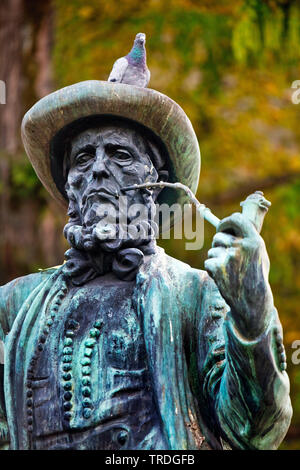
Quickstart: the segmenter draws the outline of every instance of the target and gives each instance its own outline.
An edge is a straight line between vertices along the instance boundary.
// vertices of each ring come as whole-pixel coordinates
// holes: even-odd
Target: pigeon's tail
[[[127,58],[123,57],[117,60],[114,64],[113,68],[109,76],[108,81],[111,82],[117,82],[121,83],[125,73],[128,66],[128,62]]]

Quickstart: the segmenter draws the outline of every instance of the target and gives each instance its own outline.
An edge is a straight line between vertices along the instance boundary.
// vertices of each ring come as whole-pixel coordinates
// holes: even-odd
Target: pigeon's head
[[[135,38],[134,44],[135,43],[137,45],[141,46],[145,45],[146,39],[146,35],[143,33],[138,33]]]
[[[129,63],[137,65],[141,65],[144,66],[146,58],[146,51],[145,47],[146,35],[143,33],[138,33],[135,38],[133,46],[130,52],[127,56]]]

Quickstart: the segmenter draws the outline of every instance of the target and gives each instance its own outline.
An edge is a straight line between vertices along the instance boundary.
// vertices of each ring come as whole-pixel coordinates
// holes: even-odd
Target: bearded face
[[[147,190],[141,191],[130,191],[122,195],[121,188],[131,185],[157,181],[158,173],[150,157],[155,149],[153,145],[134,129],[121,126],[101,126],[83,132],[73,138],[67,160],[68,172],[66,190],[69,200],[69,210],[70,222],[65,226],[64,234],[72,247],[86,251],[96,259],[102,252],[117,252],[122,248],[139,247],[155,237],[155,227],[153,222],[154,206],[156,195]],[[130,209],[138,205],[143,208],[142,213]],[[132,226],[132,221],[138,216],[139,223]]]

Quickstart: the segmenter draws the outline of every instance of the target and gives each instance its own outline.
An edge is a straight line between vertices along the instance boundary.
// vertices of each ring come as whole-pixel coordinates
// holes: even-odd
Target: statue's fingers
[[[225,257],[224,251],[224,247],[214,247],[210,249],[207,254],[208,258],[215,258],[224,259]]]
[[[210,276],[214,279],[218,286],[223,285],[224,281],[226,281],[227,273],[231,270],[235,259],[238,257],[239,248],[233,248],[235,247],[227,248],[218,247],[216,248],[211,248],[208,252],[208,259],[205,260],[204,265],[206,270]]]
[[[219,247],[217,248],[213,248],[209,250],[209,257],[205,262],[204,264],[205,268],[210,275],[215,278],[218,274],[219,273],[224,273],[224,267],[226,266],[228,257],[227,249],[226,249]]]
[[[222,232],[218,232],[214,235],[212,245],[213,248],[218,247],[222,247],[226,248],[231,247],[236,245],[238,241],[237,237],[234,236],[230,234]]]
[[[236,237],[257,237],[258,233],[253,224],[246,216],[239,212],[232,215],[221,220],[217,227],[217,232],[226,232]]]
[[[205,269],[212,278],[214,279],[217,271],[219,270],[220,266],[220,264],[217,258],[210,258],[206,260],[205,259],[204,265]]]

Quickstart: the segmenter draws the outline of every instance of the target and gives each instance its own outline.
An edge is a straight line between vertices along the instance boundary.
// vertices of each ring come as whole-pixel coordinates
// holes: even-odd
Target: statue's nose
[[[103,155],[97,155],[93,168],[93,177],[96,179],[100,177],[109,177],[109,173],[105,165],[105,160],[104,162],[105,156]]]

